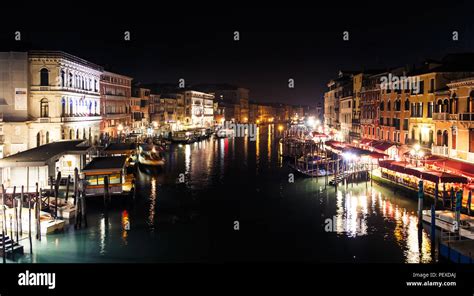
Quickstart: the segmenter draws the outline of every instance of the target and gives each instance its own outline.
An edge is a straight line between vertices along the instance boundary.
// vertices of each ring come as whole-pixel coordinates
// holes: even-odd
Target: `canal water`
[[[246,138],[224,139],[212,139],[188,145],[174,145],[167,155],[167,164],[163,172],[156,174],[138,173],[136,200],[114,200],[108,211],[104,211],[102,200],[88,202],[88,227],[75,231],[72,226],[63,233],[44,236],[41,242],[34,240],[33,252],[30,256],[27,240],[23,241],[26,253],[14,262],[52,262],[56,263],[109,262],[201,262],[266,261],[357,262],[429,263],[435,261],[428,231],[418,228],[416,196],[408,196],[369,182],[335,188],[328,185],[325,190],[324,178],[301,178],[296,175],[293,183],[289,175],[291,171],[279,157],[278,130],[272,125],[259,127],[256,142]],[[125,227],[128,218],[129,228]]]

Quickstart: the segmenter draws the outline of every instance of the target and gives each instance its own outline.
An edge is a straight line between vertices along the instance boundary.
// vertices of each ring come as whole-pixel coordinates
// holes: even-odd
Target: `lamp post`
[[[410,151],[410,155],[413,160],[414,158],[415,164],[415,166],[418,167],[418,161],[424,158],[424,153],[421,149],[420,145],[419,144],[415,144],[413,149]]]

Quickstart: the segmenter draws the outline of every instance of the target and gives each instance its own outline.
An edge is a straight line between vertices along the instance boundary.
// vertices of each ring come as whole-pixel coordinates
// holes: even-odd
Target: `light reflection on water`
[[[324,260],[326,253],[317,247],[331,251],[336,258],[348,258],[347,253],[359,257],[366,254],[365,260],[372,262],[385,258],[390,262],[431,262],[431,244],[428,233],[419,230],[416,212],[416,201],[376,185],[364,184],[346,187],[341,185],[337,191],[331,186],[324,190],[324,178],[315,179],[295,178],[295,183],[288,183],[288,174],[292,172],[279,157],[282,147],[275,136],[274,126],[258,126],[256,141],[241,138],[231,139],[213,139],[189,145],[175,145],[167,156],[167,166],[162,173],[152,176],[141,173],[137,183],[137,200],[131,205],[118,203],[104,216],[101,205],[92,205],[88,228],[77,232],[69,231],[35,243],[36,254],[25,256],[25,262],[78,262],[124,261],[128,262],[147,261],[196,261],[209,255],[210,228],[220,227],[221,222],[241,216],[247,224],[246,233],[251,233],[248,243],[251,248],[242,253],[242,258],[260,258],[264,256],[276,261],[283,254],[301,260],[300,249],[314,250],[311,257]],[[220,252],[239,254],[243,249],[226,242],[225,230],[219,229],[212,239],[219,242]],[[327,217],[334,217],[335,233],[323,234],[324,222]],[[289,234],[282,231],[281,223],[302,239],[288,244]],[[125,212],[131,225],[129,232],[123,228]],[[177,184],[176,180],[181,172],[186,176],[184,184]],[[362,240],[370,250],[355,248]],[[338,251],[337,246],[343,244],[348,248]],[[274,255],[269,255],[269,248],[276,250]],[[384,247],[377,247],[382,242]]]
[[[408,210],[395,203],[400,200],[394,198],[389,198],[379,191],[379,186],[368,187],[366,190],[364,185],[359,185],[353,190],[345,190],[341,185],[342,189],[337,191],[336,198],[336,211],[335,215],[336,221],[335,225],[337,234],[351,238],[361,237],[377,233],[383,233],[385,230],[385,237],[388,241],[393,238],[402,251],[404,256],[404,262],[409,263],[427,263],[432,262],[431,245],[431,241],[426,231],[418,228],[418,219],[415,209]],[[384,219],[383,223],[371,222],[371,218],[380,216]],[[413,206],[415,202],[401,200],[409,203]],[[395,225],[392,232],[391,225]]]

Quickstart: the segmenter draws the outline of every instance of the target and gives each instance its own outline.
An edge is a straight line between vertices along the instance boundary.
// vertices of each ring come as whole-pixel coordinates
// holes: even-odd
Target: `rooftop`
[[[104,152],[108,152],[111,153],[117,151],[133,150],[137,148],[136,147],[135,143],[110,143],[104,150]]]
[[[36,166],[46,165],[50,160],[54,160],[66,154],[86,154],[92,147],[84,142],[84,140],[68,140],[66,141],[60,141],[47,144],[38,147],[23,151],[13,155],[0,159],[0,167],[17,166],[25,165]]]
[[[124,168],[125,164],[126,158],[125,156],[117,156],[115,157],[99,157],[95,158],[88,164],[84,167],[83,172],[88,172],[104,170],[118,170]]]

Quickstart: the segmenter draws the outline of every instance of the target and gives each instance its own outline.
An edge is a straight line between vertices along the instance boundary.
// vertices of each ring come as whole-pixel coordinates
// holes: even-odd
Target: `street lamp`
[[[422,159],[424,156],[424,152],[419,149],[421,148],[419,144],[415,144],[413,149],[411,150],[410,151],[410,155],[415,161],[415,165],[417,168],[418,164],[418,161]]]

